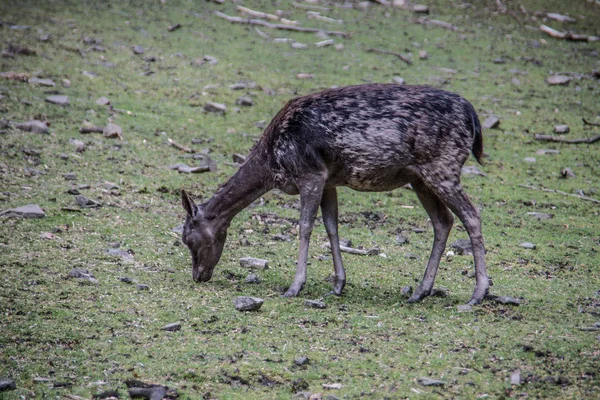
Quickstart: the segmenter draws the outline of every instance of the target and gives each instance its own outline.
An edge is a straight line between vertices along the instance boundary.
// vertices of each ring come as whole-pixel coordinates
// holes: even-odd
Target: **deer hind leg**
[[[322,196],[324,187],[325,180],[319,175],[314,176],[312,175],[298,185],[300,194],[301,207],[299,224],[300,230],[300,238],[299,253],[295,277],[293,283],[283,295],[285,297],[296,297],[302,289],[306,281],[308,253],[310,238]]]
[[[338,209],[337,192],[335,187],[324,189],[321,201],[321,209],[324,223],[330,242],[334,268],[334,286],[332,291],[326,294],[327,295],[334,294],[339,296],[341,294],[346,282],[346,276],[342,260],[339,241],[338,230]]]
[[[430,175],[424,180],[429,188],[462,222],[470,238],[473,250],[476,278],[476,283],[473,295],[468,303],[470,305],[479,304],[486,297],[489,287],[489,281],[486,270],[484,241],[481,229],[481,224],[479,211],[472,203],[460,184],[459,177],[460,172],[457,171],[451,178],[442,174],[434,174]]]
[[[453,224],[453,218],[452,214],[446,205],[421,181],[416,181],[411,184],[417,196],[430,218],[434,229],[434,239],[431,253],[422,281],[408,301],[409,302],[415,302],[419,301],[425,297],[431,295],[440,261],[445,249],[448,236]]]

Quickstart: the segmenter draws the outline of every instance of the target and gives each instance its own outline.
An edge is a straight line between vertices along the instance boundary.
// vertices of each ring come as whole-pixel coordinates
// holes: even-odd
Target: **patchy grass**
[[[0,209],[38,203],[48,215],[40,220],[3,219],[0,228],[0,376],[15,379],[18,390],[0,393],[1,398],[56,398],[68,394],[87,397],[111,388],[125,393],[124,379],[135,378],[175,387],[183,398],[288,398],[300,390],[343,398],[474,398],[479,397],[598,398],[600,343],[597,332],[577,330],[597,322],[600,311],[598,204],[561,194],[524,189],[521,184],[599,198],[600,157],[597,146],[537,142],[533,133],[550,133],[556,123],[570,124],[570,138],[598,135],[600,128],[582,125],[582,117],[598,123],[599,83],[588,75],[599,66],[599,44],[558,41],[538,33],[541,11],[560,12],[579,19],[575,25],[547,22],[555,28],[600,36],[600,7],[590,2],[522,1],[527,13],[508,5],[519,20],[495,12],[496,1],[475,2],[473,6],[431,0],[431,17],[456,24],[461,33],[415,23],[412,12],[369,4],[367,11],[334,7],[322,14],[346,21],[341,26],[313,20],[287,2],[255,1],[244,5],[267,13],[282,9],[304,26],[349,31],[350,38],[331,37],[344,49],[314,47],[318,35],[261,29],[273,38],[286,37],[310,45],[306,50],[262,39],[252,27],[233,24],[212,15],[215,9],[236,16],[235,5],[200,2],[2,2],[0,36],[4,49],[11,43],[35,50],[37,55],[0,58],[1,71],[17,71],[55,80],[57,88],[46,88],[5,79],[0,82],[0,107],[3,119],[20,122],[35,118],[50,122],[50,136],[9,129],[0,135]],[[473,288],[471,256],[455,256],[442,262],[437,284],[449,288],[449,297],[431,297],[417,305],[407,304],[399,289],[419,282],[433,237],[427,217],[411,190],[366,194],[340,189],[341,234],[360,247],[380,246],[387,258],[344,255],[349,282],[342,298],[327,298],[327,310],[306,309],[304,299],[319,298],[330,289],[331,262],[321,245],[327,238],[321,223],[314,229],[308,282],[299,299],[280,299],[279,292],[292,282],[296,256],[297,199],[273,191],[234,219],[222,259],[211,282],[197,285],[191,281],[189,254],[172,229],[184,219],[178,196],[180,187],[206,199],[236,168],[228,163],[233,153],[247,153],[261,132],[254,123],[269,120],[289,98],[335,85],[390,81],[397,75],[410,84],[433,84],[460,93],[474,104],[482,119],[492,114],[501,117],[501,128],[485,131],[486,177],[464,176],[463,184],[481,210],[493,293],[526,299],[519,307],[487,302],[467,314],[456,308],[468,300]],[[178,174],[166,168],[173,162],[194,163],[167,143],[167,138],[209,153],[219,166],[216,172],[193,175]],[[110,117],[123,128],[123,141],[77,133],[84,119],[103,126]],[[270,269],[258,272],[263,283],[249,286],[237,260],[244,255],[269,259]],[[238,295],[260,296],[267,300],[259,313],[236,313],[232,301]],[[76,206],[69,188],[89,184],[81,193],[104,204],[101,208],[65,211]],[[581,73],[566,87],[549,87],[545,82],[551,71]],[[72,268],[87,268],[100,282],[96,285],[66,278]],[[412,55],[413,64],[365,51],[372,47]],[[66,108],[44,102],[48,89],[70,96]],[[202,111],[205,101],[226,103],[229,111],[223,116]],[[423,376],[446,381],[444,388],[422,387],[416,381]],[[254,89],[233,92],[228,86],[239,81],[255,81]],[[249,94],[256,105],[236,108],[235,99]],[[102,39],[103,52],[93,50],[83,37]],[[117,113],[94,103],[101,95],[109,98]],[[123,257],[107,253],[117,244],[134,255]],[[526,212],[554,213],[554,219],[539,221]],[[178,320],[182,330],[168,333],[159,328]],[[76,153],[71,138],[85,141],[86,152]],[[458,223],[449,241],[467,237]],[[510,374],[521,370],[521,385],[510,385]],[[394,238],[402,230],[411,242],[399,246]],[[290,243],[271,240],[277,233],[292,236]],[[294,366],[294,358],[309,356],[308,366]],[[560,171],[569,166],[576,176],[563,180]],[[195,62],[207,55],[217,58],[217,64]],[[560,154],[536,155],[538,149],[557,149]],[[313,80],[296,79],[298,73],[314,73]],[[76,172],[77,181],[65,181],[63,173]],[[535,251],[518,247],[524,241],[535,243]],[[143,56],[132,53],[134,44],[145,47]],[[180,22],[183,28],[168,33],[167,26]],[[330,383],[342,383],[340,390],[322,388]],[[41,239],[43,232],[54,232],[54,240]],[[420,50],[429,52],[426,61],[417,57]],[[119,189],[105,189],[106,181],[117,184]],[[47,43],[36,39],[45,33],[51,36]],[[30,26],[24,30],[11,29],[12,24]],[[138,290],[136,284],[147,284],[151,290]],[[55,382],[67,382],[67,387],[53,388]]]

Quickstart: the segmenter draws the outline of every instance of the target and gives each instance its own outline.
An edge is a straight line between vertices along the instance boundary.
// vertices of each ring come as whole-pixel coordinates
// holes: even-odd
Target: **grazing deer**
[[[266,192],[276,188],[290,195],[299,194],[301,203],[299,226],[300,242],[295,280],[283,296],[290,297],[297,296],[306,281],[309,241],[319,206],[330,242],[335,275],[332,294],[340,295],[345,285],[346,276],[341,257],[338,233],[338,207],[336,186],[346,186],[359,191],[387,191],[410,184],[431,219],[434,230],[433,248],[422,281],[408,301],[416,302],[431,294],[439,264],[453,223],[453,212],[461,220],[471,239],[476,275],[475,289],[469,304],[479,304],[486,296],[489,286],[484,257],[484,246],[478,209],[471,202],[460,184],[461,169],[471,150],[479,163],[483,150],[482,135],[478,117],[472,105],[459,95],[430,87],[387,84],[368,84],[331,89],[292,99],[277,113],[239,170],[205,203],[196,205],[182,189],[182,204],[187,213],[182,238],[192,254],[193,280],[202,282],[210,280],[223,249],[229,225],[235,215]]]

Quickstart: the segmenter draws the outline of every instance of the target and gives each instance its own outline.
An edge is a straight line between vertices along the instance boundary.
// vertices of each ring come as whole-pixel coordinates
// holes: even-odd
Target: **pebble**
[[[562,75],[553,75],[549,77],[548,77],[546,81],[549,85],[568,85],[569,83],[572,79],[573,78],[568,76]]]
[[[527,216],[528,215],[532,216],[539,220],[545,220],[552,219],[554,216],[554,214],[543,213],[539,212],[527,212]]]
[[[458,305],[457,307],[457,311],[460,312],[472,312],[473,310],[471,305],[465,304],[463,305]]]
[[[11,390],[15,390],[16,388],[16,384],[14,380],[10,379],[6,379],[0,378],[0,392],[5,391]]]
[[[234,305],[236,310],[241,311],[258,311],[264,303],[264,299],[254,297],[244,296],[238,296],[234,301]]]
[[[95,276],[85,269],[81,269],[75,268],[68,273],[68,277],[72,278],[85,280],[88,281],[93,284],[98,284],[99,282],[95,277]]]
[[[45,101],[50,103],[53,104],[64,106],[69,105],[69,101],[68,96],[64,95],[54,95],[46,98]]]
[[[245,96],[243,96],[236,99],[235,103],[236,105],[245,106],[253,106],[254,104],[253,100],[249,97]]]
[[[402,245],[410,243],[410,242],[409,238],[403,235],[397,235],[395,239],[397,244]]]
[[[327,304],[324,302],[320,300],[305,300],[304,303],[304,305],[309,307],[319,309],[323,309],[327,308]]]
[[[405,296],[409,296],[413,293],[413,289],[412,286],[405,286],[400,289],[400,293]]]
[[[98,202],[88,198],[86,196],[82,195],[76,195],[75,197],[75,201],[80,207],[87,208],[96,208],[101,207],[101,203]]]
[[[551,155],[560,154],[560,152],[559,150],[551,149],[540,149],[536,151],[536,155]]]
[[[203,107],[205,111],[215,113],[225,114],[227,109],[226,105],[221,103],[211,102],[207,102]]]
[[[521,374],[520,370],[515,370],[517,371],[513,371],[510,376],[510,384],[513,385],[520,385],[521,383]]]
[[[128,277],[121,277],[120,276],[119,281],[129,284],[133,283],[133,279]]]
[[[245,268],[262,269],[268,269],[268,260],[261,259],[249,257],[245,257],[240,259],[240,266]]]
[[[461,172],[462,174],[467,175],[471,175],[486,176],[486,174],[480,170],[475,166],[463,166]]]
[[[43,79],[35,77],[33,77],[28,80],[28,84],[36,85],[52,87],[55,87],[56,85],[54,81],[50,79]]]
[[[104,127],[103,132],[103,136],[107,138],[117,138],[122,139],[122,128],[118,125],[113,123],[109,123]]]
[[[536,249],[536,245],[529,242],[523,242],[525,243],[521,243],[519,246],[526,249]]]
[[[179,322],[174,322],[176,323],[171,323],[166,325],[159,329],[166,331],[172,331],[170,332],[179,331],[181,328],[181,323]]]
[[[450,293],[450,291],[448,288],[439,286],[441,287],[436,287],[432,290],[431,295],[431,296],[438,297],[448,297]]]
[[[29,132],[36,133],[41,133],[45,134],[49,133],[49,130],[47,124],[41,121],[37,120],[31,120],[24,123],[20,123],[15,125],[17,129],[18,129]]]
[[[570,128],[568,125],[564,124],[560,125],[558,125],[554,126],[554,133],[563,134],[569,133],[570,132]]]
[[[392,79],[393,83],[399,84],[400,85],[404,85],[405,83],[405,79],[400,77],[393,77]]]
[[[138,290],[143,291],[148,291],[150,289],[149,285],[145,284],[138,284],[137,287]]]
[[[0,212],[0,216],[4,217],[15,218],[44,218],[46,214],[37,204],[31,204],[23,206],[17,208],[4,210],[5,211]]]
[[[536,163],[536,161],[537,161],[535,157],[525,157],[523,160],[528,163]]]
[[[575,175],[571,169],[567,167],[562,170],[561,171],[561,176],[564,178],[570,178],[575,177]]]
[[[472,255],[473,253],[472,244],[470,240],[471,239],[461,239],[457,240],[451,244],[451,248],[455,250],[457,254],[462,255]]]
[[[422,377],[417,379],[418,383],[424,386],[431,386],[440,387],[445,385],[444,381],[434,379],[426,377]]]
[[[110,105],[110,103],[111,103],[109,99],[103,96],[99,98],[98,98],[95,103],[99,105]]]
[[[294,364],[298,366],[303,366],[308,365],[310,361],[308,357],[302,356],[294,359]]]
[[[70,173],[66,173],[62,174],[63,178],[66,180],[73,180],[71,181],[77,180],[77,175],[75,173],[71,172]]]
[[[259,278],[256,274],[252,273],[246,277],[244,282],[250,284],[258,284],[260,283],[260,279]]]
[[[134,53],[139,55],[144,53],[144,48],[142,46],[136,45],[132,48],[132,50]]]
[[[493,129],[499,126],[500,122],[500,121],[497,117],[493,116],[488,116],[490,117],[486,118],[482,124],[482,127],[485,129]]]
[[[421,50],[418,54],[419,59],[425,60],[428,59],[429,55],[427,51]]]

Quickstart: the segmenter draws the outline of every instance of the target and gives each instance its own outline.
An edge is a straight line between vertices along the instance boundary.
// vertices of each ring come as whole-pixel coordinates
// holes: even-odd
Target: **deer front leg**
[[[324,189],[321,201],[321,209],[324,223],[330,242],[334,268],[334,286],[332,291],[327,293],[325,296],[333,294],[339,296],[341,294],[346,282],[346,276],[342,260],[339,242],[338,229],[338,209],[337,192],[335,187]]]
[[[303,184],[299,185],[301,208],[299,225],[300,229],[300,238],[299,253],[296,273],[293,283],[283,295],[285,297],[296,297],[302,289],[306,281],[308,253],[310,238],[323,192],[324,182],[319,176],[314,179],[309,179]]]

